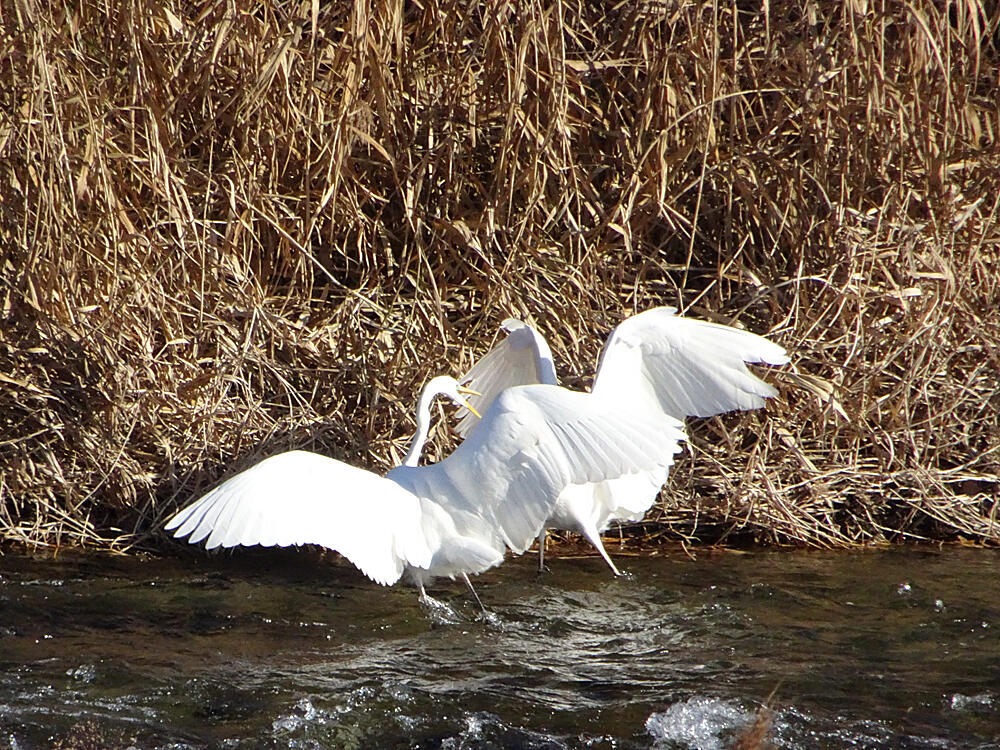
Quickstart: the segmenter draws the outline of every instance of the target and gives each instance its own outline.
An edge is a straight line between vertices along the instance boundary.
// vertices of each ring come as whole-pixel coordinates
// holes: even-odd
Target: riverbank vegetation
[[[319,451],[380,471],[402,459],[417,390],[432,374],[460,374],[489,348],[504,317],[523,316],[547,335],[566,383],[585,388],[608,330],[630,313],[661,304],[768,335],[789,349],[794,364],[765,375],[782,393],[765,411],[692,422],[690,447],[641,531],[645,540],[789,542],[834,546],[932,539],[999,540],[1000,502],[1000,145],[1000,12],[994,3],[848,0],[714,4],[675,0],[588,4],[563,0],[336,3],[237,0],[64,3],[14,0],[0,8],[0,532],[5,541],[125,547],[162,544],[162,520],[229,471],[293,446]],[[431,452],[440,455],[451,439],[442,428]]]

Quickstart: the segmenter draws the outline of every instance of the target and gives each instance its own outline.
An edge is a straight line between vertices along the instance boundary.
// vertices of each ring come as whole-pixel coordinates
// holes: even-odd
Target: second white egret
[[[705,417],[730,411],[760,408],[777,391],[748,370],[746,363],[786,364],[789,360],[784,348],[756,334],[719,324],[678,316],[672,307],[658,307],[630,317],[613,330],[602,351],[591,394],[603,401],[637,413],[659,414],[679,441],[684,439],[683,420],[689,416]],[[579,532],[593,544],[616,575],[620,573],[605,549],[599,534],[614,521],[640,520],[654,502],[672,464],[674,448],[662,457],[663,467],[594,483],[573,483],[562,492],[544,527]],[[530,383],[558,383],[550,347],[538,331],[519,320],[507,319],[501,326],[508,335],[459,380],[480,392],[468,400],[474,406],[484,410],[504,389]],[[464,414],[457,427],[460,434],[473,436],[478,428],[470,414]],[[540,567],[544,553],[544,528],[539,538]]]

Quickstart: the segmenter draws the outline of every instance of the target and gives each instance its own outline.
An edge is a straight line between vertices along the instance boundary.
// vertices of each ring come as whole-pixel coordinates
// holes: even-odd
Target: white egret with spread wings
[[[614,408],[605,400],[552,385],[528,385],[493,394],[477,429],[451,455],[434,465],[415,466],[429,426],[431,401],[440,394],[461,405],[468,405],[455,379],[444,375],[426,384],[417,407],[417,433],[405,465],[392,469],[385,477],[331,458],[306,451],[289,451],[266,459],[227,480],[173,516],[165,527],[193,543],[205,541],[208,548],[242,545],[282,546],[316,544],[338,551],[375,582],[391,586],[405,573],[426,599],[425,584],[435,576],[465,577],[500,564],[507,548],[521,554],[532,544],[565,488],[574,483],[595,482],[614,477],[664,470],[664,456],[672,456],[680,436],[661,417]]]
[[[777,391],[748,370],[746,363],[786,364],[789,360],[784,348],[758,335],[732,327],[676,315],[676,308],[659,306],[626,319],[610,335],[601,354],[591,394],[608,404],[616,404],[632,412],[662,415],[675,434],[683,435],[683,420],[689,416],[707,417],[729,411],[761,408]],[[599,534],[614,521],[641,520],[657,497],[673,461],[672,453],[663,456],[664,465],[647,472],[637,472],[600,482],[575,483],[563,490],[539,537],[540,568],[544,557],[545,527],[581,532],[597,549],[616,575],[620,573],[605,549]],[[486,409],[505,389],[531,383],[558,383],[549,344],[536,330],[517,319],[502,322],[507,336],[459,380],[479,392],[468,400],[475,408]],[[469,413],[463,415],[456,430],[463,436],[474,436],[479,428]]]

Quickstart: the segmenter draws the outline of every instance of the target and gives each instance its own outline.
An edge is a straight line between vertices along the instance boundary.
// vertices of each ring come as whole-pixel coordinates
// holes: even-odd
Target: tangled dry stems
[[[665,0],[589,4],[564,0],[320,3],[261,0],[69,3],[14,0],[0,8],[0,248],[0,529],[7,540],[128,546],[148,539],[168,514],[228,471],[287,447],[314,449],[379,470],[400,459],[411,428],[412,396],[429,375],[460,372],[490,346],[499,321],[512,313],[533,322],[549,337],[567,383],[585,385],[606,332],[628,313],[661,303],[768,334],[789,348],[795,364],[771,377],[783,394],[765,413],[727,416],[693,424],[692,454],[680,463],[654,519],[658,532],[710,540],[740,536],[830,546],[921,538],[997,540],[1000,338],[999,10],[982,0],[720,4]]]

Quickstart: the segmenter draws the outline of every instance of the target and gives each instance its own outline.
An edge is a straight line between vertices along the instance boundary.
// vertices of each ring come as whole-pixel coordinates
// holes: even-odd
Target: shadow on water
[[[630,575],[614,580],[599,559],[552,559],[551,572],[539,577],[530,558],[514,560],[474,582],[493,619],[486,622],[465,584],[444,582],[430,592],[455,612],[457,624],[440,624],[420,607],[414,589],[372,585],[352,568],[299,551],[252,551],[186,561],[91,557],[42,558],[0,556],[0,748],[457,748],[727,748],[766,702],[773,710],[768,740],[777,748],[1000,748],[1000,657],[997,550],[904,550],[847,554],[778,552],[622,559]]]

